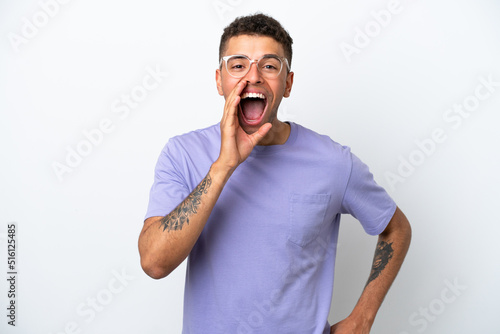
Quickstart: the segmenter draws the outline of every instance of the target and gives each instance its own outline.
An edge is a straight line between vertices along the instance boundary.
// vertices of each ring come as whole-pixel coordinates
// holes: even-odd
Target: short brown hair
[[[272,38],[282,45],[290,66],[291,66],[292,56],[292,46],[293,40],[286,30],[282,26],[278,21],[271,17],[264,14],[259,13],[257,14],[249,15],[236,18],[234,21],[225,28],[221,38],[219,49],[219,58],[220,60],[227,47],[227,43],[230,38],[242,35],[254,35],[267,36]]]

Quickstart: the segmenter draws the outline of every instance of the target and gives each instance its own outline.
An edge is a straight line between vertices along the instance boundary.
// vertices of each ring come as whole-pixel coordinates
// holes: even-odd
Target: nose
[[[253,60],[250,64],[248,73],[246,74],[244,78],[247,82],[255,84],[257,83],[261,83],[262,81],[262,77],[260,72],[258,69],[258,62],[255,60]],[[255,66],[251,66],[254,64],[255,64]]]

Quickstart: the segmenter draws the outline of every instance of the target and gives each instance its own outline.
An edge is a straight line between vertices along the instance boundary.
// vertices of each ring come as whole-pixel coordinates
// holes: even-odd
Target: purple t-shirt
[[[236,169],[223,190],[202,233],[188,257],[185,289],[183,334],[239,333],[329,333],[328,317],[333,289],[335,257],[341,213],[349,213],[358,219],[368,234],[377,235],[383,231],[395,212],[396,204],[381,187],[376,184],[367,166],[351,153],[350,149],[295,123],[291,123],[291,133],[285,145],[256,146],[250,156]],[[165,216],[184,200],[206,175],[211,165],[218,157],[220,149],[220,128],[219,124],[172,138],[163,149],[157,164],[146,217]]]

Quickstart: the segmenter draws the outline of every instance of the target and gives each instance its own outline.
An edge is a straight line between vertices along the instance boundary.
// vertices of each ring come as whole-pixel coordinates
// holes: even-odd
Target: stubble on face
[[[229,75],[223,65],[222,69],[217,71],[217,87],[221,96],[222,94],[226,98],[234,88],[239,81],[244,80],[248,83],[243,90],[242,95],[246,92],[257,92],[265,95],[266,101],[262,117],[257,124],[245,121],[243,112],[239,104],[238,118],[241,126],[246,133],[251,134],[258,130],[264,123],[270,123],[274,126],[261,143],[277,144],[281,143],[283,137],[288,137],[289,127],[285,124],[278,120],[277,115],[279,106],[283,97],[288,97],[290,92],[293,81],[293,72],[288,73],[285,63],[279,76],[275,79],[266,79],[261,76],[256,67],[256,64],[252,64],[249,72],[242,78],[234,78]],[[242,54],[247,56],[251,59],[257,59],[266,54],[273,54],[282,57],[284,56],[284,51],[282,45],[270,37],[265,36],[245,35],[229,38],[224,55]]]

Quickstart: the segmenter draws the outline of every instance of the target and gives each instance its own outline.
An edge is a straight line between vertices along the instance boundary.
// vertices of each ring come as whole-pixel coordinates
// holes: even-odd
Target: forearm
[[[387,228],[379,237],[375,253],[371,272],[363,292],[351,315],[355,319],[360,323],[364,324],[364,327],[371,328],[377,313],[389,289],[396,277],[400,269],[408,250],[411,238],[411,228],[405,216],[398,208]]]
[[[189,196],[170,213],[164,217],[152,217],[146,220],[139,238],[139,250],[141,258],[141,265],[146,273],[153,278],[163,278],[172,272],[189,254],[199,237],[222,190],[232,172],[222,168],[215,162],[205,177]]]
[[[247,82],[242,80],[237,85],[226,100],[223,117],[220,124],[221,130],[221,147],[218,159],[212,165],[207,175],[191,194],[168,215],[164,217],[153,217],[146,220],[139,238],[139,250],[141,258],[141,266],[148,275],[154,278],[162,278],[166,276],[172,271],[188,256],[199,237],[227,181],[234,171],[250,154],[253,149],[266,135],[273,126],[269,123],[265,123],[255,133],[248,134],[240,127],[237,116],[238,104],[240,100],[240,95]]]

